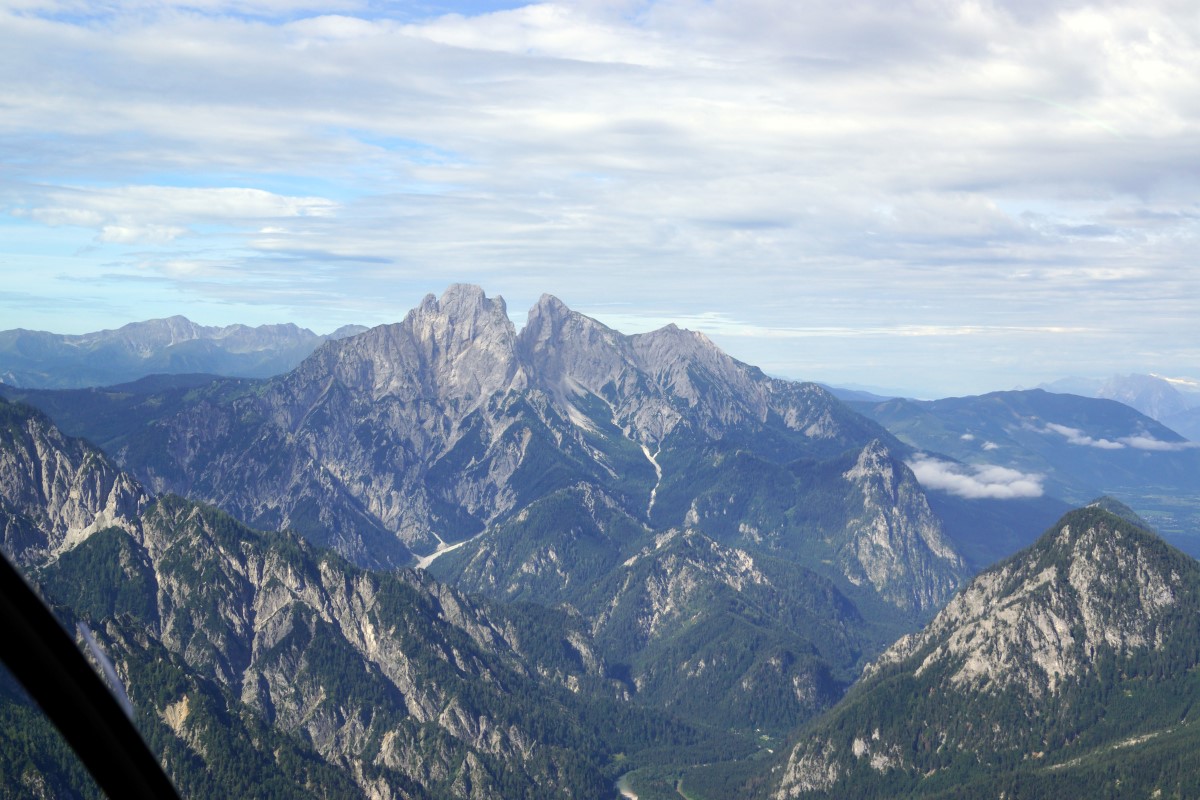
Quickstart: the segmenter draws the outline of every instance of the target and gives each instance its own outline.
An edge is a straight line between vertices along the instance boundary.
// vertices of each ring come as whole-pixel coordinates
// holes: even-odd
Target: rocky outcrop
[[[40,412],[0,400],[0,496],[4,521],[34,537],[18,552],[46,597],[70,617],[87,622],[133,701],[141,723],[169,766],[193,791],[213,780],[206,793],[235,790],[242,778],[231,760],[259,771],[245,791],[311,780],[330,796],[345,797],[349,775],[367,797],[496,797],[515,787],[522,795],[554,797],[609,795],[575,692],[587,692],[588,702],[620,695],[583,621],[551,610],[534,614],[480,605],[420,572],[370,573],[329,552],[316,550],[293,534],[255,532],[215,508],[169,495],[150,503],[142,489],[83,441],[63,436]]]
[[[3,546],[9,556],[26,565],[41,563],[74,546],[99,529],[113,525],[135,531],[148,497],[137,483],[114,466],[105,455],[81,440],[65,437],[41,412],[0,399],[0,525],[3,529]]]
[[[948,604],[926,629],[903,639],[879,657],[872,671],[922,654],[915,674],[946,667],[950,684],[961,689],[995,691],[1011,687],[1037,697],[1058,692],[1066,681],[1087,672],[1102,652],[1124,658],[1141,649],[1163,648],[1181,591],[1192,589],[1182,584],[1191,564],[1175,565],[1165,558],[1162,545],[1131,526],[1121,524],[1098,514],[1079,514],[1061,523],[1051,537],[1040,541],[1036,558],[1014,559],[982,574]]]
[[[355,776],[365,797],[402,777],[439,797],[499,797],[501,786],[523,786],[522,791],[549,797],[570,795],[581,784],[561,782],[557,771],[573,772],[572,782],[594,769],[587,754],[575,755],[577,711],[563,707],[572,687],[602,683],[604,667],[582,625],[558,623],[554,630],[499,610],[490,612],[416,571],[381,574],[360,571],[334,555],[315,551],[292,535],[252,532],[218,510],[168,495],[149,507],[136,533],[109,528],[39,573],[51,597],[91,619],[124,675],[137,670],[147,646],[161,647],[168,660],[199,680],[219,686],[231,705],[223,713],[235,719],[251,713],[285,736],[310,744],[319,757]],[[198,757],[207,763],[229,749],[219,732],[200,733],[190,722],[195,698],[136,687],[142,702],[161,703],[152,712]],[[117,576],[130,573],[117,601],[118,587],[88,586],[81,575]],[[575,657],[544,655],[556,636]],[[531,637],[540,641],[534,652],[522,647]]]
[[[964,561],[947,537],[910,469],[892,454],[882,442],[875,440],[861,451],[855,465],[842,476],[862,499],[861,510],[849,520],[841,534],[832,540],[838,548],[838,559],[848,580],[857,585],[870,584],[888,603],[917,614],[926,614],[940,607],[958,588],[968,573]]]
[[[1198,663],[1196,643],[1200,638],[1200,565],[1151,533],[1097,506],[1069,513],[1031,548],[975,577],[921,632],[903,637],[867,668],[852,696],[799,738],[782,769],[774,796],[780,800],[816,791],[844,795],[866,790],[892,769],[907,773],[915,780],[967,764],[984,777],[996,764],[1057,764],[1058,771],[1075,768],[1091,747],[1105,752],[1118,743],[1169,735],[1177,718],[1175,694],[1190,695],[1187,675]],[[1105,724],[1095,728],[1106,704],[1113,704]]]

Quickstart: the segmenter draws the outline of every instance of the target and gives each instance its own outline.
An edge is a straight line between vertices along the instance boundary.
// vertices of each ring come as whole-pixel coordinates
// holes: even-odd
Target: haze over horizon
[[[204,324],[292,322],[318,332],[397,321],[426,294],[466,281],[503,296],[516,325],[543,291],[627,334],[673,323],[706,333],[732,356],[784,377],[899,389],[932,397],[1032,386],[1064,377],[1151,372],[1174,377],[1200,376],[1200,274],[1193,265],[1200,225],[1200,11],[1191,3],[1157,0],[1129,8],[1113,3],[836,2],[583,0],[557,3],[193,2],[115,2],[97,6],[66,0],[17,0],[0,8],[0,59],[9,74],[0,102],[0,327],[81,333],[178,313]]]

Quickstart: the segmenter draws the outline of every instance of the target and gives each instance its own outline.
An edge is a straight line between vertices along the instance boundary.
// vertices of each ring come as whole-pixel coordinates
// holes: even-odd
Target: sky
[[[0,327],[80,333],[178,313],[208,325],[293,322],[321,333],[346,325],[396,322],[425,295],[467,281],[504,298],[516,326],[543,292],[628,334],[675,324],[704,332],[731,355],[783,377],[881,388],[929,397],[1033,386],[1056,378],[1139,373],[1200,377],[1200,9],[1195,0],[1125,2],[905,0],[583,0],[550,3],[226,0],[0,0]]]

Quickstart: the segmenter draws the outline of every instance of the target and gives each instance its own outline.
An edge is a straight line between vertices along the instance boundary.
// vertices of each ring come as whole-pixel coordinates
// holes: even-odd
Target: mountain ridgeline
[[[969,464],[978,453],[1043,454],[1046,479],[1079,489],[1082,468],[1046,444],[1122,453],[1085,474],[1129,474],[1162,453],[1169,474],[1186,477],[1190,445],[1107,401],[1086,401],[1103,428],[1076,429],[1060,414],[1074,402],[1043,393],[1007,393],[934,407],[900,400],[867,408],[901,439],[812,384],[781,381],[728,357],[702,335],[672,327],[628,337],[544,295],[517,333],[501,300],[470,286],[456,286],[427,297],[400,322],[324,343],[290,371],[268,379],[163,374],[100,389],[3,389],[0,401],[0,531],[6,553],[23,567],[69,629],[86,624],[132,703],[139,728],[186,797],[542,798],[616,798],[618,781],[642,798],[957,797],[1198,796],[1200,773],[1189,756],[1200,743],[1189,714],[1200,691],[1200,566],[1156,537],[1136,514],[1109,498],[1068,514],[1028,548],[969,576],[1033,540],[1027,519],[1061,508],[1053,498],[986,500],[924,491],[910,467],[934,441]],[[10,679],[0,676],[0,785],[37,797],[98,796]]]
[[[1191,712],[1200,693],[1200,565],[1136,523],[1131,511],[1098,504],[1069,513],[1028,549],[978,575],[921,632],[903,637],[867,668],[861,681],[837,707],[802,731],[785,762],[773,774],[769,795],[777,800],[825,797],[997,797],[1031,798],[1071,796],[1194,797],[1200,789],[1200,769],[1193,758],[1200,734]]]
[[[582,620],[559,610],[478,603],[414,570],[368,573],[292,534],[254,531],[213,507],[170,495],[152,499],[86,442],[62,436],[45,417],[31,408],[0,401],[6,435],[0,442],[0,527],[24,534],[5,543],[70,629],[86,622],[132,703],[139,728],[185,797],[376,798],[614,797],[608,761],[618,752],[703,744],[712,737],[679,720],[629,703],[625,684],[613,677]],[[9,678],[0,679],[0,716],[10,724],[0,742],[0,786],[42,797],[96,796]]]
[[[202,386],[24,393],[20,398],[45,408],[69,431],[98,443],[153,494],[172,492],[215,504],[255,528],[296,530],[315,544],[332,547],[361,566],[395,567],[510,524],[542,501],[599,503],[646,532],[689,527],[729,547],[744,547],[807,566],[907,614],[925,616],[951,594],[966,573],[964,563],[902,459],[907,449],[883,428],[850,410],[817,385],[778,380],[729,357],[701,334],[670,327],[627,337],[545,295],[531,311],[524,329],[517,333],[500,298],[488,298],[478,287],[455,285],[438,298],[430,295],[401,322],[324,344],[293,371],[263,382],[224,380]],[[462,550],[491,546],[485,536]]]
[[[70,437],[27,407],[5,404],[9,433],[0,461],[8,480],[3,508],[8,549],[28,566],[66,618],[86,620],[118,666],[152,740],[193,795],[221,794],[244,773],[275,785],[352,786],[371,797],[610,796],[616,770],[717,760],[758,751],[754,728],[779,736],[833,704],[868,658],[951,595],[967,570],[889,434],[814,385],[775,380],[727,356],[701,335],[675,328],[626,337],[543,296],[518,335],[500,299],[457,285],[424,301],[400,322],[325,344],[290,372],[264,381],[161,376],[105,389],[18,392],[106,451]],[[416,553],[440,580],[396,568],[415,563]]]
[[[9,385],[28,388],[75,388],[113,385],[157,373],[203,373],[250,377],[267,377],[291,369],[325,340],[342,338],[366,330],[360,326],[345,326],[324,337],[292,324],[252,326],[234,325],[220,327],[199,325],[183,317],[177,316],[128,324],[118,329],[73,335],[18,329],[0,331],[0,380]]]

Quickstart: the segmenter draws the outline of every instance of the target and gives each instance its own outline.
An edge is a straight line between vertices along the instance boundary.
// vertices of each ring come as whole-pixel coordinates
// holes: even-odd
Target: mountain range
[[[70,629],[85,623],[132,701],[140,727],[186,796],[488,797],[616,797],[616,780],[640,797],[1014,796],[1123,788],[1188,797],[1197,772],[1180,761],[1195,742],[1185,713],[1195,696],[1197,566],[1113,499],[1062,516],[1087,491],[1121,483],[1189,497],[1193,448],[1171,431],[1118,403],[1031,391],[931,403],[865,398],[846,404],[818,385],[779,380],[725,355],[702,335],[674,327],[628,337],[544,295],[517,332],[501,299],[462,284],[425,299],[400,322],[322,343],[290,371],[268,378],[160,375],[96,389],[2,388],[0,404],[0,528],[6,553],[20,563]],[[0,681],[0,713],[21,736],[0,739],[0,776],[40,797],[87,791],[12,683]]]
[[[26,388],[73,388],[114,385],[157,373],[198,373],[250,377],[267,377],[292,369],[324,341],[346,337],[366,330],[360,326],[345,326],[324,337],[290,323],[252,327],[240,324],[221,327],[199,325],[181,316],[127,324],[117,329],[74,335],[16,329],[0,331],[0,382]]]
[[[1200,382],[1194,379],[1168,378],[1158,375],[1131,374],[1117,375],[1101,380],[1066,378],[1046,384],[1040,387],[1049,391],[1116,400],[1162,423],[1192,441],[1200,441]]]
[[[7,550],[29,573],[65,621],[88,623],[132,700],[140,727],[186,797],[607,797],[615,794],[601,769],[609,747],[644,747],[664,738],[686,742],[699,738],[694,730],[669,718],[646,720],[643,712],[622,701],[626,691],[592,647],[585,625],[561,611],[483,606],[415,571],[367,573],[291,534],[252,531],[217,509],[170,495],[153,499],[86,442],[63,437],[48,419],[31,409],[0,401],[0,514]],[[44,752],[21,752],[32,737],[25,736],[0,746],[6,786],[56,786],[62,775]],[[0,687],[0,714],[24,715],[20,694],[8,685]],[[600,741],[596,728],[622,729]]]
[[[189,377],[160,391],[144,386],[72,392],[6,392],[49,411],[67,431],[97,443],[153,493],[173,492],[212,503],[256,528],[291,528],[365,566],[397,566],[460,543],[465,551],[490,545],[483,533],[516,519],[552,496],[597,497],[645,532],[690,526],[728,546],[748,545],[797,562],[909,613],[927,613],[952,592],[965,574],[965,565],[902,459],[907,449],[884,429],[850,410],[818,386],[774,379],[727,356],[702,335],[674,328],[626,337],[546,296],[532,310],[518,335],[500,298],[487,298],[479,288],[459,285],[437,298],[430,295],[401,322],[325,344],[293,371],[265,381],[217,380],[199,386]]]

